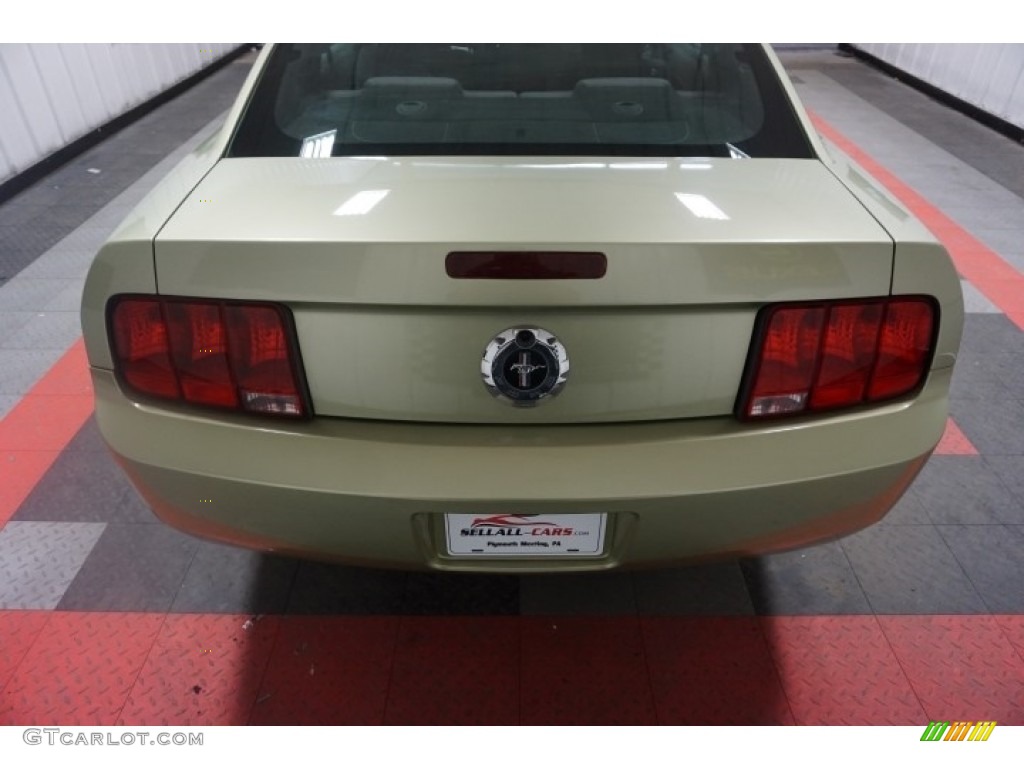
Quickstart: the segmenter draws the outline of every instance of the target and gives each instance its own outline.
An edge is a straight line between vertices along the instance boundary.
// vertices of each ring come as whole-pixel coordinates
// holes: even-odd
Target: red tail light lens
[[[843,408],[895,398],[913,391],[923,382],[932,355],[935,335],[936,309],[933,300],[921,297],[892,298],[807,304],[775,305],[762,310],[738,411],[739,417],[753,419]]]
[[[168,298],[115,297],[110,313],[111,334],[116,368],[128,388],[145,395],[197,405],[291,416],[303,416],[308,413],[299,376],[301,368],[287,310],[277,305]]]
[[[113,326],[113,339],[118,366],[123,379],[130,387],[159,397],[177,399],[180,395],[178,380],[170,359],[170,349],[166,325],[163,319],[161,303],[155,299],[129,299],[119,303],[116,310],[117,320]]]

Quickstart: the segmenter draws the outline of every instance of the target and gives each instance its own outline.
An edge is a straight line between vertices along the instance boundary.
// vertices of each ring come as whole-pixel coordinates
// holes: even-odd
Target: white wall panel
[[[856,47],[950,94],[1024,129],[1024,43],[1005,44],[855,44]]]
[[[0,183],[33,165],[64,146],[165,90],[235,49],[238,44],[0,44]]]

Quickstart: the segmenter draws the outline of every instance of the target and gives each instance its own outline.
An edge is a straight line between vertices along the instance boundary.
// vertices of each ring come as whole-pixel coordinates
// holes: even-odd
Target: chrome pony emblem
[[[515,406],[524,407],[536,406],[543,399],[555,396],[563,387],[569,372],[569,362],[566,349],[551,332],[540,328],[519,327],[507,329],[499,333],[485,348],[481,364],[481,374],[488,391],[498,399]]]

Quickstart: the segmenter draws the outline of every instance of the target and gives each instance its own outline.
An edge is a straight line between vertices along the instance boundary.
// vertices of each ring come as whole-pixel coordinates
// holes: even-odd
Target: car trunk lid
[[[315,412],[325,416],[488,423],[589,422],[714,416],[732,411],[758,307],[771,302],[887,295],[892,271],[892,240],[863,207],[815,160],[368,157],[321,159],[222,159],[169,220],[155,242],[157,282],[161,294],[279,301],[292,309]],[[511,408],[491,397],[481,380],[480,363],[486,344],[512,326],[543,328],[563,341],[572,367],[564,393],[535,409]],[[460,279],[449,276],[445,262],[451,252],[603,253],[607,260],[606,274],[596,279]]]

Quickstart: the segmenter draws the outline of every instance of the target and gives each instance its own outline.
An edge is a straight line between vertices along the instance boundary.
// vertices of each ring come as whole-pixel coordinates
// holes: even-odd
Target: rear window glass
[[[813,157],[810,145],[764,51],[759,46],[735,44],[289,44],[275,47],[229,148],[229,156],[476,155],[611,155],[616,156]]]

